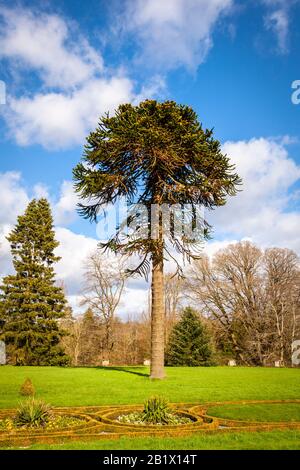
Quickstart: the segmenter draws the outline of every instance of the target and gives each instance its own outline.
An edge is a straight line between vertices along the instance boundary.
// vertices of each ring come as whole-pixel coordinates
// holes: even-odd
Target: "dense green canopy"
[[[212,355],[213,357],[211,342],[207,331],[201,321],[198,313],[190,307],[186,307],[183,311],[179,322],[173,327],[167,347],[166,356],[166,365],[171,366],[209,366],[213,365]]]
[[[13,362],[18,365],[61,365],[67,363],[67,358],[59,345],[60,339],[62,335],[57,320],[63,316],[66,301],[62,289],[55,285],[54,272],[53,266],[60,258],[53,253],[58,244],[54,237],[53,222],[49,204],[46,199],[31,200],[24,214],[19,217],[16,225],[7,238],[10,243],[15,273],[4,278],[0,296],[0,318],[3,325],[1,329],[1,338],[5,340]]]
[[[240,180],[227,156],[222,154],[219,141],[213,139],[213,130],[204,130],[198,121],[196,113],[189,107],[170,101],[159,103],[153,100],[147,100],[136,106],[126,104],[119,106],[114,116],[106,115],[99,120],[98,128],[88,136],[82,161],[74,169],[75,188],[85,200],[80,206],[80,212],[85,217],[95,221],[99,212],[109,203],[116,203],[121,196],[127,199],[128,204],[140,203],[150,209],[151,205],[189,205],[190,214],[196,214],[198,207],[212,208],[225,204],[227,195],[234,195]],[[140,224],[141,233],[137,230],[123,238],[121,229],[106,246],[127,253],[135,253],[145,256],[143,266],[148,268],[147,255],[152,253],[152,261],[161,248],[160,240],[154,240],[150,237],[145,237],[145,224],[151,230],[149,219]],[[171,233],[170,242],[176,249],[188,255],[192,255],[186,240]],[[208,237],[209,225],[203,220],[203,237]],[[133,210],[130,214],[127,222],[141,215]],[[170,235],[164,230],[164,237]],[[165,243],[164,250],[168,250]]]

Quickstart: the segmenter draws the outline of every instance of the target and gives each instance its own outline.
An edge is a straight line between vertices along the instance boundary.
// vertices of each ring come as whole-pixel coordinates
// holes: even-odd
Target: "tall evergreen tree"
[[[53,221],[49,204],[46,199],[34,200],[29,203],[24,215],[18,217],[17,224],[7,238],[10,243],[15,274],[6,276],[1,287],[0,302],[0,319],[2,320],[1,337],[8,344],[12,361],[17,365],[65,365],[69,360],[59,344],[63,332],[59,328],[57,319],[63,318],[66,300],[62,289],[55,285],[55,277],[53,265],[60,259],[54,253],[54,249],[58,246],[53,229]]]
[[[213,131],[203,128],[192,108],[169,101],[161,103],[151,100],[147,100],[136,106],[126,104],[120,105],[113,116],[106,115],[100,118],[97,128],[88,136],[82,161],[74,168],[75,188],[82,198],[81,213],[84,217],[95,220],[101,209],[106,209],[108,204],[116,204],[120,198],[125,197],[132,211],[124,222],[138,221],[136,228],[129,233],[122,234],[122,230],[118,230],[107,243],[101,246],[126,255],[136,254],[141,259],[136,269],[131,270],[131,274],[137,273],[147,275],[152,268],[151,337],[151,365],[150,378],[161,379],[165,376],[164,369],[164,332],[165,328],[164,295],[164,259],[174,258],[170,252],[171,246],[185,256],[188,260],[192,259],[201,243],[194,243],[192,239],[174,228],[176,224],[173,217],[170,230],[164,226],[164,207],[172,208],[177,207],[184,208],[186,219],[201,221],[203,229],[203,237],[208,237],[209,229],[208,223],[195,216],[199,211],[199,206],[211,209],[225,204],[228,196],[235,196],[240,179],[228,157],[222,153],[220,142],[213,137]],[[136,210],[133,205],[137,202],[144,207],[145,211]],[[181,219],[181,210],[177,217]]]
[[[173,366],[209,366],[213,365],[212,354],[212,350],[209,336],[196,311],[189,307],[188,307],[183,310],[180,321],[173,327],[168,344],[166,354],[166,365]]]

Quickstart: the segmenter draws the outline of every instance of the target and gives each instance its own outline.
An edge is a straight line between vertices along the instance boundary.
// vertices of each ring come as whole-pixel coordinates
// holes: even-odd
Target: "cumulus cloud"
[[[0,211],[0,223],[7,225],[14,224],[18,215],[23,212],[29,202],[29,198],[27,192],[22,183],[21,177],[21,173],[12,171],[4,173],[0,173],[0,196],[1,200]]]
[[[213,43],[212,36],[214,29],[218,21],[233,5],[233,0],[163,0],[129,0],[126,2],[125,15],[122,10],[121,21],[123,30],[134,35],[141,50],[139,57],[143,64],[165,70],[173,69],[179,66],[184,66],[193,71],[204,61]]]
[[[143,312],[146,313],[148,308],[148,301],[149,291],[146,285],[144,289],[135,289],[130,287],[126,289],[126,293],[124,297],[124,301],[119,307],[117,313],[121,318],[125,319],[125,320],[129,318],[133,320],[139,318]]]
[[[242,192],[238,193],[235,197],[229,199],[225,207],[220,208],[209,214],[209,219],[213,225],[218,236],[222,234],[228,239],[228,235],[236,238],[249,237],[255,242],[266,246],[275,245],[289,247],[300,253],[300,243],[297,226],[300,227],[300,213],[288,210],[290,201],[296,196],[292,186],[300,179],[300,167],[290,156],[283,142],[264,138],[259,138],[247,141],[227,142],[223,145],[223,151],[229,155],[236,166],[237,171],[243,180]]]
[[[103,60],[100,54],[93,49],[86,39],[82,37],[73,24],[72,29],[76,34],[71,34],[71,27],[65,20],[54,14],[48,14],[19,8],[10,9],[0,5],[0,23],[1,27],[0,38],[0,57],[12,59],[20,66],[30,67],[37,70],[45,85],[66,88],[77,85],[91,78],[97,73],[103,71]]]
[[[76,206],[78,202],[78,197],[74,191],[72,181],[66,180],[62,182],[59,190],[58,197],[49,192],[49,188],[42,183],[36,183],[32,188],[26,188],[20,172],[9,171],[4,173],[0,173],[0,198],[3,203],[0,207],[0,225],[10,226],[16,223],[17,216],[23,213],[27,205],[32,198],[47,198],[51,204],[54,217],[54,221],[56,225],[67,225],[74,220],[76,213]]]
[[[12,266],[12,261],[10,251],[10,247],[9,243],[6,238],[8,234],[9,234],[13,227],[13,226],[8,224],[2,223],[0,223],[0,279],[7,274],[12,272],[13,267]]]
[[[122,102],[132,101],[134,97],[132,81],[125,77],[114,77],[109,79],[96,79],[88,82],[78,90],[68,93],[61,92],[39,93],[31,97],[13,98],[9,100],[9,110],[6,116],[7,123],[14,134],[18,144],[25,146],[38,143],[47,148],[63,148],[78,144],[83,144],[88,131],[96,125],[100,115],[107,111],[112,111]]]
[[[35,13],[28,9],[10,9],[0,6],[0,58],[5,58],[23,71],[36,73],[43,83],[39,91],[20,96],[8,96],[6,109],[3,115],[11,135],[20,146],[39,144],[49,149],[60,149],[83,144],[86,134],[96,126],[100,115],[108,111],[112,113],[121,102],[136,102],[147,97],[155,96],[163,89],[164,81],[156,75],[137,92],[135,83],[123,70],[111,71],[104,66],[102,57],[79,32],[76,23],[71,23],[59,16],[41,12]]]
[[[87,133],[96,126],[99,118],[105,111],[113,112],[120,103],[127,102],[136,102],[156,94],[163,88],[163,82],[158,80],[143,88],[139,94],[135,95],[133,82],[125,76],[118,76],[110,78],[101,78],[89,81],[79,89],[68,93],[61,92],[39,93],[31,97],[10,98],[9,103],[9,109],[5,116],[8,125],[18,144],[24,146],[39,144],[49,149],[60,149],[70,147],[78,144],[83,145]]]
[[[39,198],[44,198],[48,199],[49,198],[49,194],[47,186],[41,183],[38,183],[34,185],[33,190],[33,194],[34,198],[41,199]]]
[[[61,260],[56,265],[57,280],[63,282],[67,295],[78,295],[82,292],[84,279],[84,264],[88,256],[96,249],[98,241],[96,239],[79,234],[77,234],[66,228],[60,227],[56,227],[56,238],[60,244],[56,250],[57,255],[61,257]]]
[[[79,200],[77,195],[74,191],[73,182],[64,180],[61,186],[60,193],[59,197],[57,201],[54,205],[53,210],[55,223],[58,225],[67,225],[74,220],[76,212],[76,207]]]

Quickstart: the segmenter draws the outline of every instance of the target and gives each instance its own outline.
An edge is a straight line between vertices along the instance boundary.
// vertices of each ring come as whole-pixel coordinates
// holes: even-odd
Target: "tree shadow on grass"
[[[144,372],[140,372],[139,370],[143,370],[145,368],[139,366],[135,367],[134,366],[129,368],[128,367],[108,366],[97,366],[96,369],[103,370],[111,370],[116,371],[123,372],[136,375],[145,377],[149,377],[150,374]],[[134,370],[131,369],[135,368],[134,369]]]

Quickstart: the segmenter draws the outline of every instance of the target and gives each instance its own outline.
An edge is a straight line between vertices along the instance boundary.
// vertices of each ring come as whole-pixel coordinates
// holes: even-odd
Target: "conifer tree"
[[[136,268],[128,270],[130,275],[139,274],[147,276],[152,270],[151,333],[151,362],[150,379],[164,379],[164,340],[165,322],[164,299],[164,260],[171,259],[176,260],[170,251],[170,247],[179,252],[188,260],[195,259],[202,241],[209,236],[209,224],[196,215],[201,207],[209,210],[225,204],[228,196],[234,196],[241,181],[228,156],[222,153],[220,142],[213,137],[213,130],[203,128],[192,108],[172,101],[159,102],[152,100],[146,100],[138,105],[120,104],[113,117],[108,114],[100,117],[98,126],[87,138],[82,160],[73,170],[76,191],[81,196],[80,213],[86,218],[96,221],[101,209],[105,212],[108,205],[118,203],[122,198],[126,198],[129,209],[129,214],[107,243],[102,243],[102,247],[124,255],[136,255],[139,259]],[[184,209],[186,218],[203,227],[203,236],[198,239],[199,243],[193,241],[193,237],[188,237],[176,229],[174,211],[171,220],[171,230],[165,227],[164,207],[173,208],[179,206],[178,219]],[[122,234],[122,227],[138,222],[134,230]],[[145,210],[136,210],[135,203],[142,205]],[[178,273],[182,267],[177,263]]]
[[[12,362],[18,365],[65,365],[69,360],[59,344],[63,333],[58,326],[58,320],[63,317],[66,302],[62,288],[55,285],[55,277],[53,265],[60,259],[54,253],[54,249],[58,246],[53,229],[53,221],[49,204],[46,199],[34,200],[29,203],[24,215],[18,217],[17,224],[7,238],[10,243],[15,273],[4,278],[0,296],[0,317],[2,321],[1,336],[9,347]]]
[[[188,307],[183,310],[180,321],[173,327],[167,347],[166,356],[166,365],[173,366],[209,366],[213,365],[212,352],[209,336],[196,311],[189,307]]]

